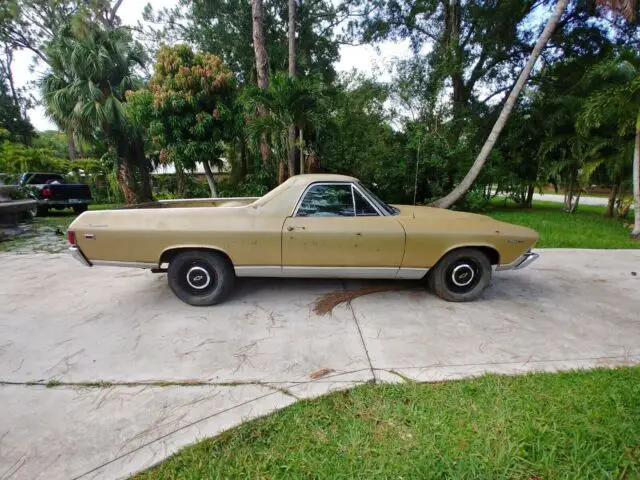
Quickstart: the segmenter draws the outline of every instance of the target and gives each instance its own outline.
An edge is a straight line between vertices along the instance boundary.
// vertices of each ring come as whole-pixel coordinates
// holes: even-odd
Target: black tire
[[[72,208],[75,214],[79,214],[78,215],[88,210],[88,205],[84,204],[80,204],[78,205],[73,205]]]
[[[49,212],[49,211],[48,207],[44,206],[37,206],[36,211],[36,216],[41,217],[47,216]]]
[[[181,253],[175,256],[170,262],[168,270],[168,280],[170,288],[179,299],[192,306],[210,306],[221,302],[227,297],[233,288],[235,281],[235,272],[233,266],[227,258],[220,254],[213,252],[193,250]]]
[[[452,302],[465,302],[472,301],[479,297],[490,282],[492,274],[492,266],[490,260],[482,251],[472,248],[462,248],[449,253],[443,257],[429,273],[428,283],[431,289],[442,299]]]

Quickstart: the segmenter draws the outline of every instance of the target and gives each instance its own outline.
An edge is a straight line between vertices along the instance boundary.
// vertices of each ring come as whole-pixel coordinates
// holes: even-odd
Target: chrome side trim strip
[[[183,199],[175,199],[159,200],[158,203],[175,203],[196,202],[201,203],[216,201],[240,201],[257,200],[262,197],[217,197],[215,198],[205,198]]]
[[[92,262],[94,266],[107,266],[116,267],[135,268],[150,269],[155,268],[159,268],[157,263],[134,262],[112,261],[94,260]]]
[[[399,269],[397,275],[396,279],[417,280],[422,279],[427,273],[429,269],[425,268],[410,268],[404,267]]]
[[[496,267],[496,271],[500,271],[517,270],[522,269],[526,267],[535,261],[539,258],[539,254],[529,251],[524,254],[515,261],[510,264],[499,265]]]
[[[423,278],[429,270],[426,268],[412,268],[378,267],[294,267],[264,266],[237,266],[235,270],[237,277],[268,277],[311,278],[346,278],[365,279],[369,278],[417,280]]]
[[[241,277],[282,277],[282,268],[279,266],[236,266],[235,268],[236,276]]]
[[[274,277],[297,278],[342,278],[365,279],[391,279],[400,278],[404,279],[415,278],[421,278],[426,273],[426,269],[404,269],[401,277],[399,275],[399,269],[395,267],[318,267],[296,266],[283,267],[275,266],[239,266],[234,269],[238,277]]]
[[[92,265],[77,246],[73,246],[69,248],[69,249],[73,257],[74,258],[78,261],[85,266],[89,267],[93,266]]]
[[[396,267],[315,267],[296,266],[292,267],[282,267],[282,276],[286,277],[303,278],[342,278],[365,279],[395,279],[399,269]]]

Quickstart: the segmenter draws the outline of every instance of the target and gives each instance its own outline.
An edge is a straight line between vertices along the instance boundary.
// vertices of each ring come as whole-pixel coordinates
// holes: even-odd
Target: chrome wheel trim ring
[[[186,278],[188,285],[192,288],[196,290],[202,290],[207,288],[211,283],[211,276],[207,270],[202,267],[198,266],[192,266],[186,274]],[[199,284],[193,282],[200,282],[204,279],[204,283]]]
[[[464,263],[456,266],[453,270],[451,274],[451,279],[454,284],[459,287],[465,287],[471,284],[475,277],[475,272],[471,265]]]

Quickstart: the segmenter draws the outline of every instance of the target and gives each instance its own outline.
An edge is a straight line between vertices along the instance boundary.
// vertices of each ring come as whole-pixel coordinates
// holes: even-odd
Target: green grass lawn
[[[640,478],[640,367],[511,377],[497,376],[435,384],[369,385],[308,401],[302,401],[267,417],[248,422],[219,436],[186,448],[160,465],[134,477],[139,479],[262,478],[325,479],[430,478],[535,479]]]
[[[604,207],[584,205],[580,205],[576,214],[568,214],[562,210],[563,205],[558,203],[539,201],[534,203],[534,209],[521,209],[509,202],[505,208],[503,201],[497,200],[486,214],[498,220],[529,227],[540,233],[540,239],[537,246],[543,248],[592,248],[596,249],[633,248],[640,248],[640,242],[633,240],[629,237],[630,230],[624,224],[633,222],[632,212],[625,221],[603,217]]]

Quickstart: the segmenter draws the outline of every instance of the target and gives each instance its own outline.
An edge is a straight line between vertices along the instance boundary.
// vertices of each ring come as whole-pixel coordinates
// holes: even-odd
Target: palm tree
[[[76,18],[72,24],[61,29],[58,35],[45,50],[51,70],[41,81],[44,102],[50,116],[78,138],[91,139],[100,135],[109,147],[110,156],[118,173],[118,179],[127,203],[150,201],[152,197],[149,174],[150,165],[144,154],[144,145],[142,135],[128,119],[123,108],[126,92],[136,88],[139,83],[134,74],[135,67],[144,67],[146,56],[141,45],[133,41],[129,31],[122,28],[105,30],[98,26]]]
[[[620,142],[624,143],[624,137],[631,136],[635,137],[633,159],[633,188],[635,216],[634,228],[631,234],[635,239],[640,239],[640,57],[635,51],[627,50],[596,66],[590,74],[600,87],[587,98],[579,122],[584,130],[596,128],[607,121],[616,124]]]
[[[268,139],[274,157],[279,160],[281,166],[279,180],[281,184],[284,180],[285,166],[290,153],[295,146],[290,139],[290,125],[300,129],[313,126],[320,93],[315,86],[306,81],[290,77],[283,73],[278,73],[271,77],[268,87],[264,89],[251,87],[247,90],[245,100],[249,115],[257,111],[258,106],[262,106],[264,114],[254,114],[247,128],[250,141],[256,146],[264,136]]]

